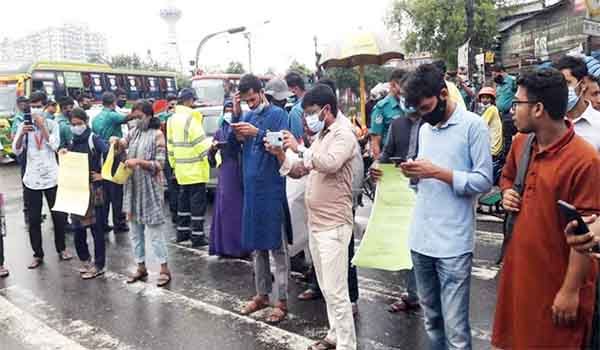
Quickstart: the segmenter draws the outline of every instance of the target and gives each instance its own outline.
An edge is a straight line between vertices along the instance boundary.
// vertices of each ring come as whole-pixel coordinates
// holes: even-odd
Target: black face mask
[[[63,113],[66,118],[68,119],[72,118],[71,117],[72,112],[70,111],[66,111]]]
[[[85,104],[81,106],[84,110],[89,110],[91,107],[91,105]]]
[[[447,106],[447,101],[443,100],[438,97],[437,98],[437,105],[434,110],[426,114],[421,117],[423,120],[433,126],[435,126],[440,123],[443,119],[444,118]]]
[[[116,104],[119,108],[123,108],[126,105],[127,101],[125,100],[118,100]]]
[[[501,75],[499,75],[494,78],[494,82],[497,84],[503,84],[504,82],[504,77]]]

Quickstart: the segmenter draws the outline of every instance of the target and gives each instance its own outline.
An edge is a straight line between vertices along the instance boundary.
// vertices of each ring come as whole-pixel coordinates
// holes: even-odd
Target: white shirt
[[[23,178],[23,184],[28,188],[32,190],[43,190],[52,188],[57,186],[58,180],[58,174],[57,151],[60,144],[60,136],[58,124],[52,120],[46,119],[45,122],[49,137],[49,140],[42,140],[40,148],[38,147],[36,139],[41,139],[41,132],[35,127],[35,131],[29,133],[23,141],[21,148],[17,148],[17,140],[22,133],[24,122],[19,127],[16,136],[13,142],[13,150],[16,155],[20,155],[25,149],[25,142],[27,142],[27,153],[25,174]]]
[[[597,151],[600,152],[600,112],[596,110],[592,107],[592,104],[586,101],[588,105],[587,108],[582,115],[578,118],[573,120],[574,127],[576,134],[583,138],[588,142],[592,144]]]

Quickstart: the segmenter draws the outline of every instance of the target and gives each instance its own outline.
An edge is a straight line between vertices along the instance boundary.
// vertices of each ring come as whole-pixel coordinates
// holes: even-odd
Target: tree
[[[288,69],[288,71],[294,71],[299,73],[303,75],[304,76],[311,76],[313,73],[307,66],[303,64],[298,62],[297,60],[293,60]]]
[[[243,69],[243,64],[240,62],[234,61],[230,61],[232,62],[229,62],[228,66],[225,70],[225,73],[232,74],[244,74],[245,72],[244,67]]]
[[[457,61],[457,49],[466,42],[467,32],[467,25],[465,9],[469,9],[467,1],[473,1],[473,10],[471,44],[472,49],[482,48],[487,49],[491,47],[497,34],[498,11],[493,0],[394,0],[387,23],[390,28],[400,33],[404,40],[404,45],[408,53],[427,51],[446,61],[449,67],[456,67]]]
[[[353,68],[330,68],[325,71],[325,76],[335,81],[337,89],[343,89],[350,88],[354,93],[359,94],[359,67]],[[388,81],[391,74],[392,68],[383,66],[371,65],[365,66],[365,83],[367,92],[379,83]]]
[[[106,58],[99,55],[93,55],[88,58],[89,63],[96,63],[109,64],[113,68],[119,68],[140,70],[155,71],[173,71],[173,68],[165,64],[162,64],[158,62],[153,60],[149,60],[148,62],[144,62],[137,54],[133,53],[134,54],[121,54]]]

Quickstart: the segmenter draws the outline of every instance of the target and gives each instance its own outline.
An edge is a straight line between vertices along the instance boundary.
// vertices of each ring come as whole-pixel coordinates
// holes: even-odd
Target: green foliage
[[[245,72],[245,70],[242,63],[240,62],[235,61],[231,61],[228,65],[226,69],[225,68],[225,73],[232,74],[244,74]]]
[[[466,42],[465,36],[467,24],[465,12],[465,0],[394,0],[387,22],[388,26],[402,34],[404,38],[404,45],[408,53],[423,52],[431,52],[436,56],[445,60],[450,68],[456,68],[458,48]],[[493,0],[474,0],[474,30],[472,38],[472,48],[476,50],[480,48],[489,49],[494,41],[494,37],[497,33],[498,11]]]
[[[343,89],[350,88],[354,93],[359,94],[359,67],[354,68],[330,68],[325,71],[325,77],[329,78],[334,80],[338,89]],[[369,65],[365,67],[365,82],[367,95],[369,90],[379,83],[388,81],[391,74],[392,68],[383,66]]]
[[[307,66],[303,64],[298,62],[297,60],[293,60],[288,69],[288,71],[294,71],[299,73],[306,77],[312,75],[313,73]]]
[[[109,64],[113,68],[132,69],[136,70],[155,71],[173,71],[173,68],[167,65],[161,64],[153,60],[149,61],[144,61],[135,53],[131,54],[121,54],[106,58],[96,55],[89,57],[88,61],[91,63],[100,63]]]
[[[178,89],[186,88],[187,87],[191,87],[191,77],[189,76],[184,75],[180,74],[177,74],[176,79]]]

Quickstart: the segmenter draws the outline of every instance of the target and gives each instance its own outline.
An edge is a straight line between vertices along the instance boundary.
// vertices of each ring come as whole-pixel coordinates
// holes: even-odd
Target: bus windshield
[[[194,80],[192,83],[192,88],[194,88],[196,92],[199,103],[218,106],[223,104],[226,92],[225,85],[226,81],[219,79],[202,79],[200,80]]]
[[[0,117],[12,115],[14,112],[16,104],[16,85],[8,85],[6,86],[0,86]]]

